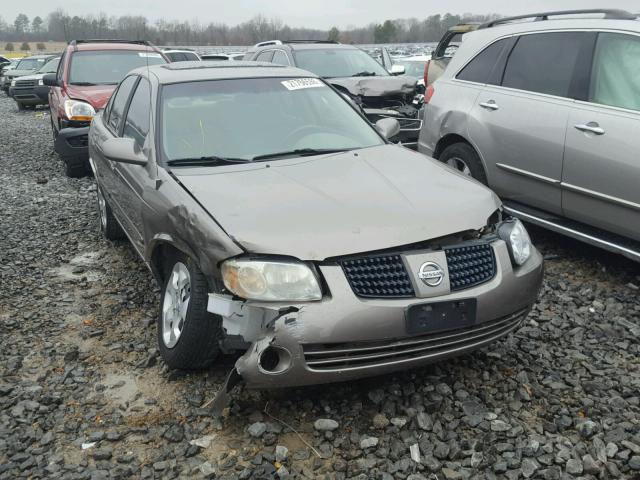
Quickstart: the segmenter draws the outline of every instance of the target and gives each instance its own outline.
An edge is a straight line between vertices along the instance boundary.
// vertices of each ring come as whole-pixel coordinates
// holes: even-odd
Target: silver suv
[[[528,221],[640,260],[640,85],[640,22],[634,14],[618,10],[584,10],[546,13],[501,19],[481,26],[477,31],[466,34],[460,47],[443,74],[426,92],[427,105],[424,125],[419,138],[419,151],[436,158],[490,186],[504,201],[506,211]]]

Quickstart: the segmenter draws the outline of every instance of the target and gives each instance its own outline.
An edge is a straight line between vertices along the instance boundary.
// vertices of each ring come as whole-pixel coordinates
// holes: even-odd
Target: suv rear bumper
[[[54,144],[56,152],[63,157],[75,157],[86,158],[88,161],[88,139],[89,127],[73,128],[64,128],[59,131]]]

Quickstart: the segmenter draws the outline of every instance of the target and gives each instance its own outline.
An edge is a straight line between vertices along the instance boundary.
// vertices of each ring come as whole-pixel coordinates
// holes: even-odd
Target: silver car
[[[427,105],[424,125],[419,138],[419,150],[488,185],[503,199],[506,211],[523,219],[640,260],[640,99],[640,23],[634,14],[616,10],[551,12],[494,21],[465,36],[461,45],[442,76],[426,92]]]
[[[182,62],[134,70],[123,80],[103,111],[94,116],[89,135],[90,163],[95,175],[102,232],[111,240],[126,235],[162,286],[158,331],[159,349],[166,363],[175,369],[210,366],[219,352],[242,351],[234,371],[252,387],[287,386],[339,381],[413,367],[485,346],[519,327],[535,300],[542,280],[542,260],[519,221],[503,217],[498,199],[488,188],[414,152],[386,141],[399,127],[395,119],[382,119],[375,129],[351,102],[312,73],[294,68],[255,62]]]

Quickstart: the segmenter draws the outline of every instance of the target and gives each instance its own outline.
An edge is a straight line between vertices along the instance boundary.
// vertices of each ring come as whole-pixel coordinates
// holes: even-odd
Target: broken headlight
[[[530,238],[524,226],[520,220],[516,219],[510,219],[499,224],[498,231],[499,237],[506,242],[512,262],[519,266],[524,264],[530,256],[532,251],[532,246]]]
[[[322,299],[321,288],[314,272],[310,267],[301,262],[273,261],[245,259],[229,259],[221,265],[222,277],[226,288],[237,296],[247,299],[265,301],[313,301]]]

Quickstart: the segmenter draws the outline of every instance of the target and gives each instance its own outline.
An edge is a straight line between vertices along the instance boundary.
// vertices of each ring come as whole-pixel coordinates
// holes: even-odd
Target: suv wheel
[[[18,111],[22,111],[25,110],[25,106],[21,103],[22,102],[16,101],[16,104]]]
[[[213,363],[219,351],[218,341],[222,338],[221,318],[207,311],[209,287],[207,280],[194,261],[181,252],[177,252],[165,261],[164,268],[166,275],[161,298],[157,329],[159,349],[164,360],[170,368],[190,370],[208,367]]]
[[[460,142],[446,147],[438,159],[444,163],[464,174],[470,176],[486,185],[488,184],[485,171],[481,161],[477,153],[469,144]]]
[[[97,201],[100,220],[100,229],[106,239],[111,240],[116,240],[124,238],[124,232],[113,214],[111,208],[107,202],[99,185],[96,190],[97,194]]]

